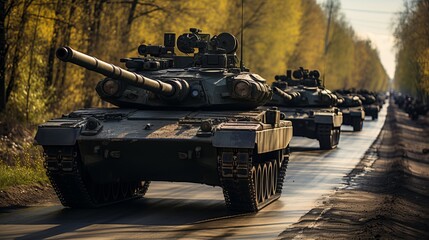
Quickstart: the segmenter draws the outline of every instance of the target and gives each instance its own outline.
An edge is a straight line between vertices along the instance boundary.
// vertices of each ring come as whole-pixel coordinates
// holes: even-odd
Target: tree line
[[[230,32],[238,36],[241,30],[241,0],[198,0],[87,0],[0,0],[0,111],[19,121],[36,123],[72,110],[85,107],[103,106],[94,89],[100,75],[60,61],[55,56],[55,50],[60,46],[69,45],[75,49],[120,66],[119,58],[137,56],[137,47],[141,44],[161,44],[164,32],[188,33],[190,27],[197,27],[208,33]],[[358,38],[339,10],[339,0],[328,1],[326,6],[317,5],[316,0],[244,0],[244,64],[253,72],[258,73],[269,81],[273,81],[275,75],[284,74],[287,68],[297,68],[301,66],[312,69],[319,69],[324,77],[325,84],[329,89],[346,88],[364,88],[376,91],[387,89],[388,77],[385,70],[381,64],[377,50],[369,40]]]
[[[404,2],[405,11],[400,13],[396,23],[395,35],[397,52],[396,60],[395,81],[395,88],[407,94],[418,98],[418,99],[429,103],[429,0],[413,0]]]

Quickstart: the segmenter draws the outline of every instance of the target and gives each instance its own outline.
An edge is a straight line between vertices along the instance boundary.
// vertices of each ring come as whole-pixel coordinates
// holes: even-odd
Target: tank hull
[[[334,148],[338,145],[340,136],[340,130],[343,120],[343,115],[335,108],[291,108],[279,107],[280,111],[285,114],[285,120],[291,121],[294,127],[293,130],[293,136],[300,136],[318,140],[321,149],[330,149]]]
[[[363,105],[366,116],[369,116],[374,120],[378,119],[378,113],[380,109],[378,105],[376,104],[366,104],[368,105]]]
[[[361,131],[363,126],[363,122],[365,118],[365,112],[363,108],[361,107],[343,107],[345,108],[340,108],[343,115],[343,125],[347,125],[352,126],[354,131]]]
[[[50,178],[54,185],[62,185],[55,182],[62,181],[62,176],[73,170],[78,165],[75,175],[84,172],[84,176],[77,176],[78,181],[82,181],[83,192],[88,191],[90,185],[103,186],[119,182],[131,183],[157,181],[186,182],[198,183],[222,187],[226,189],[237,186],[226,186],[225,181],[231,178],[236,179],[239,163],[233,165],[231,176],[224,173],[229,171],[229,162],[220,160],[228,153],[248,155],[244,170],[248,177],[245,181],[252,182],[252,170],[260,165],[268,167],[272,158],[270,155],[281,153],[276,164],[280,166],[287,164],[289,143],[292,137],[292,122],[281,120],[274,124],[265,123],[265,111],[159,111],[128,109],[86,109],[76,111],[61,118],[49,121],[39,127],[35,140],[45,148],[48,175],[57,176]],[[231,201],[231,197],[225,198],[233,210],[256,211],[279,196],[273,193],[255,204],[247,199],[245,205]],[[201,125],[204,120],[210,120],[212,126],[204,132]],[[88,130],[89,121],[97,121],[99,125]],[[67,148],[73,150],[69,157],[64,157]],[[57,190],[58,196],[65,195],[61,186]],[[241,193],[235,189],[227,196]],[[89,193],[89,199],[94,197]],[[73,206],[65,201],[66,205]]]

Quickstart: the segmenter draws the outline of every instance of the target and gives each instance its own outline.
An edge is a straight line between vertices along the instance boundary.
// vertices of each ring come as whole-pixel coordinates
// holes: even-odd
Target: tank
[[[353,127],[353,131],[361,131],[363,127],[363,123],[365,118],[365,112],[363,107],[362,102],[358,96],[354,95],[351,91],[342,89],[344,90],[338,90],[334,91],[340,101],[337,106],[339,107],[342,113],[343,117],[343,125],[349,125]]]
[[[97,207],[144,196],[152,181],[188,182],[222,187],[227,208],[233,211],[255,212],[280,197],[289,157],[289,143],[292,137],[292,125],[290,121],[280,119],[280,113],[277,109],[267,107],[256,109],[272,98],[272,91],[263,77],[237,66],[238,60],[236,53],[238,41],[232,34],[222,33],[212,36],[202,33],[199,29],[191,28],[189,32],[176,37],[175,33],[165,33],[163,45],[139,45],[139,57],[121,59],[127,69],[118,67],[67,47],[61,47],[56,52],[57,57],[63,61],[75,64],[106,76],[96,85],[96,91],[102,100],[112,104],[112,108],[93,108],[76,110],[40,125],[35,138],[36,142],[43,147],[46,156],[45,163],[49,178],[62,204],[72,208],[88,208]],[[176,43],[178,50],[187,55],[175,54]]]
[[[378,105],[380,110],[382,109],[384,104],[385,104],[387,99],[388,99],[388,97],[386,93],[387,92],[376,92],[375,91],[376,101]]]
[[[377,99],[375,94],[365,89],[361,89],[357,91],[357,93],[361,100],[363,105],[366,116],[371,116],[372,120],[374,120],[378,119],[378,113],[380,109],[380,107],[378,103],[377,104]]]
[[[275,77],[276,81],[272,85],[274,94],[272,100],[268,102],[267,106],[277,106],[282,113],[283,119],[291,121],[294,127],[293,132],[293,136],[300,136],[318,140],[321,149],[333,149],[338,145],[340,137],[340,130],[343,119],[342,112],[336,107],[338,100],[337,96],[327,89],[321,86],[320,73],[316,70],[310,71],[301,67],[301,68],[292,72],[292,70],[287,70],[285,75],[279,75]]]

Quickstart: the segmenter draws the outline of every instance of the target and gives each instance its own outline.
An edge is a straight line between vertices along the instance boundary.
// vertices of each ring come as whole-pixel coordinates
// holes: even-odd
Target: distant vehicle
[[[369,91],[365,89],[361,89],[357,91],[357,93],[361,100],[365,111],[366,116],[371,116],[372,120],[374,120],[378,119],[378,115],[380,108],[379,104],[377,102],[376,94]]]
[[[321,86],[320,73],[316,70],[310,71],[301,67],[301,68],[292,72],[292,70],[287,70],[286,75],[280,75],[276,76],[276,80],[272,85],[274,94],[272,100],[266,104],[272,106],[278,106],[279,110],[284,114],[284,119],[292,122],[293,126],[293,135],[305,137],[318,140],[321,149],[333,149],[338,145],[340,137],[340,130],[343,119],[342,113],[336,106],[338,100],[337,96],[327,89]]]
[[[341,101],[339,101],[338,105],[343,115],[343,125],[349,125],[353,127],[353,131],[361,131],[363,127],[363,123],[365,118],[365,112],[363,107],[362,102],[358,96],[354,95],[351,91],[345,90],[337,90],[334,92]]]

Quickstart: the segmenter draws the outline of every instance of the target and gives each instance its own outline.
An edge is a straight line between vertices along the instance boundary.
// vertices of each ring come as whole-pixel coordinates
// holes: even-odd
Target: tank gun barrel
[[[300,95],[298,92],[288,93],[284,91],[277,87],[273,87],[273,92],[278,95],[284,99],[284,101],[289,102],[291,101]]]
[[[96,58],[86,54],[80,52],[73,49],[69,47],[61,47],[56,50],[56,56],[62,61],[66,62],[70,62],[85,68],[92,71],[99,73],[107,77],[121,81],[125,81],[136,85],[142,88],[167,97],[171,97],[175,95],[177,91],[183,90],[181,88],[181,84],[175,84],[163,82],[159,80],[155,80],[148,78],[136,73],[126,70],[114,65],[100,60]]]

